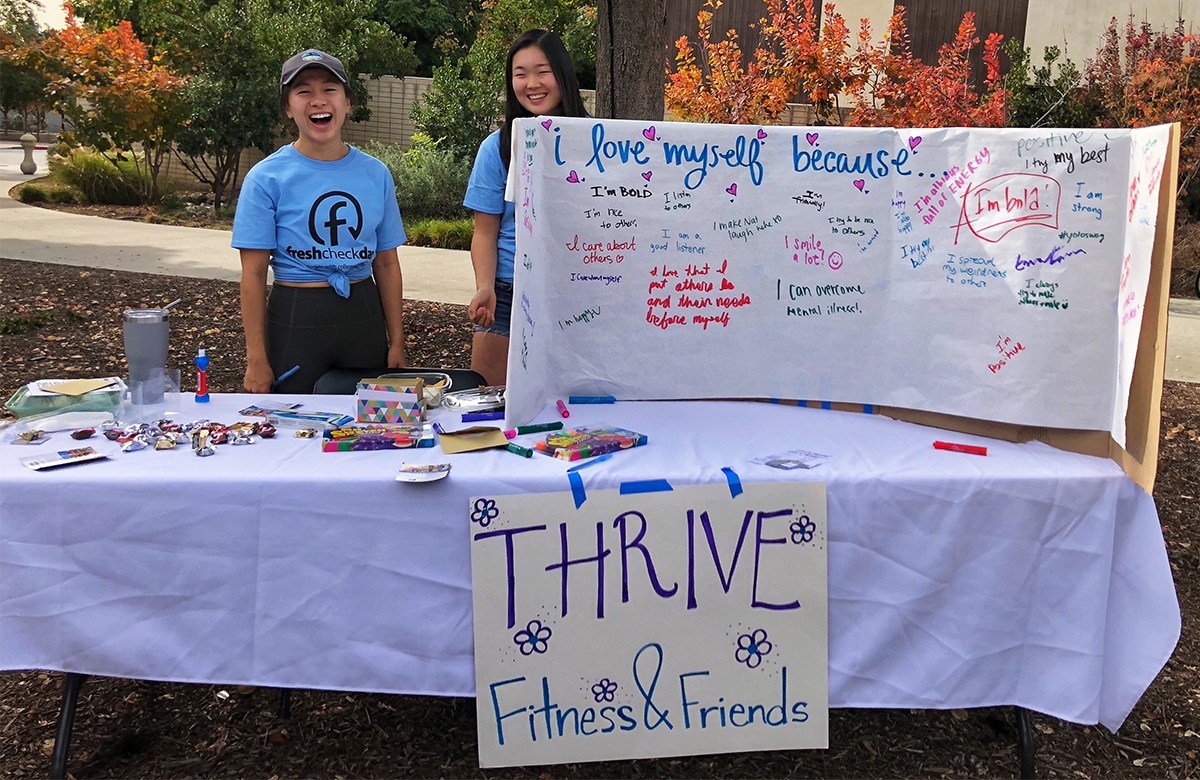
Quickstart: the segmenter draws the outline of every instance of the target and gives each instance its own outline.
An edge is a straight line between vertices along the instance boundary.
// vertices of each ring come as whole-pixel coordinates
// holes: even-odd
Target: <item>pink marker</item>
[[[570,413],[565,404],[563,400],[559,399],[556,403],[556,405],[560,413],[561,417],[565,419],[570,417]]]

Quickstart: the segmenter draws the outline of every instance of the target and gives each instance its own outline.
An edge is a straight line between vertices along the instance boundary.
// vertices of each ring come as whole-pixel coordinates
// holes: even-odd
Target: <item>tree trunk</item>
[[[597,22],[596,79],[597,83],[596,112],[597,117],[659,121],[664,117],[664,91],[666,67],[666,0],[599,0]]]

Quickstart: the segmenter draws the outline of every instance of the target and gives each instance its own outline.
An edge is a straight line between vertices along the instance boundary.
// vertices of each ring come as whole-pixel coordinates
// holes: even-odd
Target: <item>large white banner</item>
[[[538,117],[516,127],[510,192],[518,207],[517,270],[508,380],[508,424],[526,422],[552,401],[571,395],[611,395],[621,399],[772,397],[891,405],[1028,425],[1109,430],[1123,442],[1124,413],[1148,275],[1168,126],[1134,130],[1026,130],[787,128]]]
[[[481,766],[488,767],[725,752],[827,747],[828,691],[825,488],[817,482],[684,487],[660,492],[589,491],[580,505],[571,492],[471,499],[472,555],[478,735]]]

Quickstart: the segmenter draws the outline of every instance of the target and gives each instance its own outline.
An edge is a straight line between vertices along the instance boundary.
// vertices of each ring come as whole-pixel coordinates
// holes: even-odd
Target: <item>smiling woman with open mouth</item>
[[[406,367],[402,318],[402,279],[396,248],[406,241],[390,172],[380,161],[342,142],[341,129],[351,106],[346,71],[338,58],[311,48],[290,58],[281,69],[280,110],[297,128],[298,138],[256,165],[247,175],[237,205],[232,245],[242,252],[241,302],[247,352],[246,391],[255,392],[310,393],[320,375],[335,367]],[[266,289],[268,267],[274,272],[274,284],[268,300]]]

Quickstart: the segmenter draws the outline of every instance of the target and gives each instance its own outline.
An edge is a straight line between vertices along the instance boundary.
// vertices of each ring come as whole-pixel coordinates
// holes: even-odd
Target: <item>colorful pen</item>
[[[503,419],[505,413],[502,411],[491,411],[489,412],[479,412],[463,413],[461,417],[461,422],[491,421]]]
[[[514,430],[510,430],[504,431],[504,435],[509,439],[513,438],[517,435],[522,435],[563,429],[563,423],[558,421],[547,423],[519,426]]]
[[[507,450],[514,453],[522,456],[528,458],[532,457],[534,449],[522,447],[514,443],[510,442],[507,446]]]
[[[609,404],[617,402],[615,397],[609,396],[569,396],[569,404]]]
[[[556,405],[559,411],[561,416],[565,419],[570,417],[570,413],[565,404],[563,400],[560,399],[556,401]]]
[[[301,366],[297,365],[274,380],[271,386],[273,388],[299,371],[300,367]]]
[[[987,447],[945,442],[941,441],[935,441],[933,445],[935,449],[970,454],[985,456],[987,455]]]

